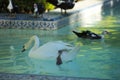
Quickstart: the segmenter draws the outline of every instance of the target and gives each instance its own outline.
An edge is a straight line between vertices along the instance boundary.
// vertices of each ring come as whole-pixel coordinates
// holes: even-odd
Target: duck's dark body
[[[45,11],[45,6],[41,3],[39,3],[37,4],[38,8],[38,12],[39,14],[43,14]]]
[[[58,0],[48,0],[46,1],[54,5],[55,5],[55,6],[65,10],[70,9],[72,9],[74,6],[75,5],[74,0],[63,0],[63,2],[59,4]]]
[[[102,37],[101,36],[97,34],[87,30],[88,31],[82,31],[81,33],[79,32],[73,31],[73,33],[77,35],[79,38],[83,38],[94,39],[101,39]]]
[[[73,8],[75,4],[74,5],[74,0],[68,0],[70,1],[66,0],[62,0],[66,2],[62,2],[61,4],[57,4],[59,3],[58,0],[47,0],[47,2],[49,2],[57,7],[64,9],[72,9]]]

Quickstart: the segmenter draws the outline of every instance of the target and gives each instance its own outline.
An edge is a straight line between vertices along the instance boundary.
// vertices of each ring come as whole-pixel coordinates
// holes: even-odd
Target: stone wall
[[[28,19],[29,17],[24,16],[26,15],[21,15],[21,17],[25,17],[22,21],[19,14],[18,14],[17,18],[13,19],[15,18],[9,18],[11,19],[2,17],[2,19],[0,19],[0,29],[6,28],[7,29],[12,29],[10,28],[15,29],[13,28],[22,29],[40,29],[49,30],[53,30],[63,27],[67,25],[71,25],[69,24],[76,22],[78,19],[77,20],[78,16],[79,13],[74,13],[76,14],[62,15],[56,16],[51,19],[44,18],[42,19],[40,18],[39,20],[39,18],[35,20],[34,18],[32,19],[31,17],[30,20]],[[23,20],[26,19],[28,20]]]
[[[70,15],[65,16],[63,15],[59,15],[51,18],[49,17],[50,15],[48,17],[48,14],[45,14],[44,17],[35,18],[34,19],[32,15],[30,18],[30,15],[25,15],[17,14],[15,18],[13,17],[9,18],[9,16],[4,15],[6,14],[1,14],[0,17],[0,29],[6,28],[7,29],[11,28],[15,29],[13,28],[20,29],[46,29],[44,30],[48,29],[47,30],[49,29],[54,30],[69,24],[68,19],[69,16],[70,18]],[[47,19],[46,17],[47,15]]]
[[[56,29],[57,28],[56,25],[56,21],[40,21],[26,20],[0,20],[0,28],[13,28],[24,29],[28,28],[26,29]]]

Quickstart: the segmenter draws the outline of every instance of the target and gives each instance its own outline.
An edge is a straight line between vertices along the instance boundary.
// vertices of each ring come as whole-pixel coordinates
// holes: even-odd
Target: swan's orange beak
[[[21,52],[24,52],[26,50],[24,45],[23,48]]]

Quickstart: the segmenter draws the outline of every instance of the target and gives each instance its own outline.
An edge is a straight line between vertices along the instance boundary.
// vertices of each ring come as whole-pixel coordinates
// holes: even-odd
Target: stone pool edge
[[[54,76],[46,75],[42,75],[28,74],[20,74],[6,73],[0,73],[0,80],[110,80],[108,79],[103,79],[93,78],[89,78],[77,77],[73,77],[59,76]]]

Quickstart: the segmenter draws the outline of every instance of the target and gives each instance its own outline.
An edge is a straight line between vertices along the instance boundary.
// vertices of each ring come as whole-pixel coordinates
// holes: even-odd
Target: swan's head
[[[35,41],[35,46],[38,47],[39,47],[39,40],[38,36],[34,35],[35,36],[32,36],[28,42],[23,45],[23,47],[22,52],[23,52],[27,49],[29,49],[34,39]]]
[[[23,45],[22,53],[23,52],[27,49],[29,48],[29,42]]]
[[[23,48],[21,52],[24,52],[26,50],[24,45]]]
[[[28,50],[32,42],[33,38],[33,35],[28,42],[23,45],[23,47],[22,52],[24,52],[27,48]]]

